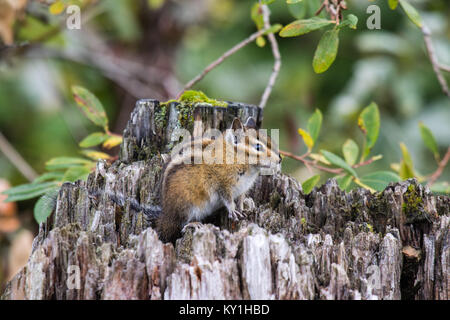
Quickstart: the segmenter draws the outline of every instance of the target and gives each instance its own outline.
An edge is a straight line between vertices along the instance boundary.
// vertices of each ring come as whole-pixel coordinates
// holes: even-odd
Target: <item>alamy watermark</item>
[[[375,29],[377,30],[381,29],[381,10],[379,6],[377,5],[369,5],[366,11],[367,14],[371,14],[368,18],[366,22],[367,27],[370,31]]]
[[[66,21],[66,25],[69,30],[81,30],[81,8],[77,5],[71,5],[67,7],[66,12],[67,16]]]
[[[69,265],[67,269],[67,279],[66,284],[68,289],[71,290],[80,290],[81,288],[81,276],[80,267],[77,265]]]

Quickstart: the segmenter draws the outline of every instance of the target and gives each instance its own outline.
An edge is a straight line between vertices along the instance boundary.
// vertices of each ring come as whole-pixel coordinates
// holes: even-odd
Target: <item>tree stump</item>
[[[297,181],[281,173],[260,177],[245,201],[248,218],[237,222],[228,221],[224,210],[219,210],[208,222],[187,224],[183,236],[174,244],[161,242],[142,212],[133,211],[128,203],[120,208],[103,194],[107,192],[119,192],[146,205],[159,205],[163,157],[174,146],[173,131],[184,127],[194,133],[194,119],[203,120],[203,128],[227,129],[235,116],[244,121],[252,115],[260,126],[262,119],[262,110],[255,106],[229,102],[228,108],[208,105],[162,104],[155,100],[140,100],[137,105],[125,130],[119,160],[111,165],[101,161],[86,182],[65,183],[60,191],[55,212],[40,227],[27,265],[8,283],[2,299],[435,299],[448,300],[450,293],[449,271],[450,267],[450,198],[433,194],[415,180],[391,184],[381,193],[371,194],[368,190],[360,189],[347,193],[340,190],[334,179],[306,195]],[[100,197],[90,197],[92,193],[100,193]]]

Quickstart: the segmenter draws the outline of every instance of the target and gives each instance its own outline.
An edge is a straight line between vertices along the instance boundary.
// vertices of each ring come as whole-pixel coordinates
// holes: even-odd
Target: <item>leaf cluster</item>
[[[11,188],[3,193],[8,196],[6,202],[12,202],[26,200],[40,197],[34,208],[34,217],[38,223],[44,222],[54,209],[57,195],[62,184],[66,182],[74,182],[78,180],[86,180],[88,176],[95,168],[97,161],[101,159],[112,161],[113,157],[103,152],[87,148],[101,146],[106,149],[110,149],[121,144],[122,140],[122,136],[112,133],[109,129],[107,116],[103,106],[96,96],[86,89],[75,85],[72,89],[74,99],[80,109],[88,119],[103,130],[89,135],[80,142],[79,146],[84,149],[79,152],[85,157],[59,157],[51,159],[46,162],[46,172],[37,178],[32,182]]]

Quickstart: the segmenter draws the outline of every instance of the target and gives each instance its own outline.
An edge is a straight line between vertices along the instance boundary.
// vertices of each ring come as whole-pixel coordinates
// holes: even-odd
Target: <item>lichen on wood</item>
[[[173,147],[172,134],[176,128],[194,129],[188,123],[201,118],[204,130],[210,128],[225,130],[236,116],[244,121],[251,116],[261,125],[263,112],[255,106],[229,102],[227,108],[197,103],[184,120],[176,101],[162,106],[157,100],[142,100],[137,103],[124,133],[119,160],[111,165],[101,161],[86,182],[67,183],[62,186],[58,197],[56,210],[40,227],[27,265],[8,284],[2,299],[436,299],[449,300],[450,233],[450,198],[434,194],[414,180],[391,184],[382,192],[373,194],[363,188],[344,193],[333,179],[306,195],[296,180],[281,173],[259,177],[254,187],[248,192],[244,207],[247,218],[237,222],[230,221],[223,209],[202,223],[189,223],[175,245],[162,242],[143,213],[133,211],[127,202],[124,207],[117,206],[104,194],[119,193],[144,205],[159,205],[161,180],[164,163],[163,156]],[[79,287],[73,287],[73,269],[79,272]]]

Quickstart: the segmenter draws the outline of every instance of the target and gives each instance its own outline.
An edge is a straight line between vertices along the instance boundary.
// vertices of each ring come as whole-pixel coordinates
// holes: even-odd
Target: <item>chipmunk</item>
[[[202,220],[221,207],[226,207],[229,217],[234,220],[244,217],[241,198],[240,204],[241,208],[237,210],[234,200],[244,195],[253,185],[261,169],[275,166],[281,162],[281,156],[269,137],[256,131],[256,122],[251,116],[243,126],[238,118],[234,119],[230,129],[220,139],[208,138],[199,138],[182,143],[179,148],[180,152],[172,152],[171,158],[166,162],[163,176],[161,198],[162,207],[141,205],[136,199],[125,199],[124,195],[114,194],[108,194],[109,199],[123,208],[127,202],[132,210],[143,213],[147,218],[156,222],[156,230],[163,242],[173,242],[181,236],[181,231],[187,223]],[[195,157],[202,159],[201,164],[195,164]]]
[[[183,151],[171,158],[164,172],[162,187],[162,213],[158,216],[156,222],[157,230],[162,241],[173,241],[180,236],[182,228],[189,222],[202,220],[221,207],[226,207],[229,217],[236,220],[245,216],[237,209],[234,200],[242,195],[252,187],[259,173],[261,168],[277,165],[282,161],[277,148],[273,146],[270,138],[256,132],[256,123],[253,118],[249,118],[244,126],[238,118],[234,118],[230,129],[226,131],[223,139],[203,138],[195,139],[185,144]],[[195,165],[192,160],[197,156],[202,156],[197,153],[202,152],[204,163]],[[210,150],[209,158],[205,157],[206,151]]]

